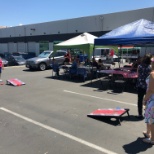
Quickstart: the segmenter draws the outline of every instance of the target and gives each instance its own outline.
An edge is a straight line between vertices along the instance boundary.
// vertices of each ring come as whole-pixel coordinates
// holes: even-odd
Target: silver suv
[[[60,65],[64,63],[64,56],[66,53],[66,51],[60,50],[56,51],[58,52],[49,51],[45,51],[41,53],[38,57],[31,58],[27,60],[26,61],[26,67],[30,69],[38,69],[42,71],[46,70],[46,69],[51,67],[52,62],[53,58],[54,56],[54,58],[58,63]]]

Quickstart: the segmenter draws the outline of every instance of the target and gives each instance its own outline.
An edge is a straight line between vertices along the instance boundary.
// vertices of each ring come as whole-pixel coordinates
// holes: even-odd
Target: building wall
[[[3,50],[3,52],[8,52],[8,44],[6,43],[0,43],[0,52],[1,54]]]
[[[139,56],[144,56],[144,55],[149,53],[153,55],[154,55],[154,47],[142,47],[141,50],[141,55]]]
[[[33,51],[37,53],[39,53],[39,42],[42,41],[49,41],[49,48],[52,49],[53,47],[53,43],[51,42],[58,41],[62,41],[78,35],[84,32],[88,32],[99,37],[105,33],[123,25],[130,23],[143,18],[152,21],[154,21],[154,7],[150,8],[148,8],[136,10],[121,12],[106,14],[102,14],[93,16],[83,17],[71,19],[55,21],[48,22],[35,24],[34,24],[12,27],[0,29],[0,52],[6,51],[5,45],[8,44],[13,43],[17,45],[17,50],[28,51]],[[10,52],[14,51],[16,48],[9,47],[8,50]]]
[[[8,44],[7,42],[8,50],[10,53],[15,52],[17,52],[17,47],[16,43],[12,42],[9,42]]]

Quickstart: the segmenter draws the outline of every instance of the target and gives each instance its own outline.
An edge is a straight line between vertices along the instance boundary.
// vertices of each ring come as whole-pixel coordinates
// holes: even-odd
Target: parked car
[[[25,59],[29,59],[37,56],[36,55],[34,52],[15,52],[11,54],[14,56],[21,56]]]
[[[0,57],[1,57],[7,60],[8,57],[12,56],[12,54],[8,52],[3,52],[5,53],[0,53]]]
[[[52,61],[54,56],[54,59],[56,59],[57,63],[60,65],[64,63],[64,56],[66,53],[66,51],[60,50],[56,52],[50,51],[49,52],[48,50],[43,52],[37,57],[31,58],[27,60],[26,61],[26,67],[30,69],[38,69],[42,71],[46,70],[46,69],[51,67]]]
[[[8,60],[8,65],[12,66],[19,65],[25,65],[26,61],[22,56],[10,56]]]
[[[24,52],[26,53],[22,53],[22,57],[25,59],[28,59],[36,57],[36,53],[32,52]]]
[[[12,55],[15,56],[20,56],[21,54],[21,52],[13,52]]]
[[[67,52],[66,50],[59,50],[55,52],[52,54],[52,56],[51,63],[53,59],[54,58],[59,65],[60,65],[64,64],[65,56]],[[52,63],[49,65],[52,66]]]
[[[8,61],[6,59],[2,58],[1,57],[4,67],[8,66]]]
[[[25,65],[26,61],[22,56],[13,56],[13,58],[14,58],[17,65]]]
[[[3,52],[5,53],[0,53],[0,57],[1,57],[6,60],[8,61],[8,65],[10,65],[10,61],[12,61],[12,54],[8,52]]]

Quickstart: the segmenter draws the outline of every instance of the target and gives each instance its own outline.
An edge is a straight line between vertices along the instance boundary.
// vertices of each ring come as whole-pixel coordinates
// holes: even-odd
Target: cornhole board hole
[[[20,80],[16,78],[11,78],[13,79],[6,80],[6,84],[10,84],[14,86],[21,86],[26,84]]]
[[[122,114],[123,116],[126,112],[129,118],[130,117],[129,114],[129,109],[114,109],[108,108],[110,109],[99,109],[95,110],[91,113],[86,116],[93,117],[101,117],[116,118],[118,120],[120,125],[121,125],[121,123],[120,119],[122,116]]]

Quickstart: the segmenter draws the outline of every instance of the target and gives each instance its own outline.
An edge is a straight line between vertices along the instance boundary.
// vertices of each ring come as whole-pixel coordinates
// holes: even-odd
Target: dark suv
[[[28,59],[36,57],[36,54],[33,52],[15,52],[11,54],[14,56],[21,56],[25,59]]]
[[[60,65],[64,63],[64,58],[65,60],[64,56],[66,53],[66,51],[60,50],[56,51],[58,52],[48,51],[48,50],[43,52],[37,57],[31,58],[27,60],[26,61],[26,67],[30,69],[38,69],[42,71],[46,70],[46,69],[51,67],[52,61],[54,56],[54,58],[58,63]]]

